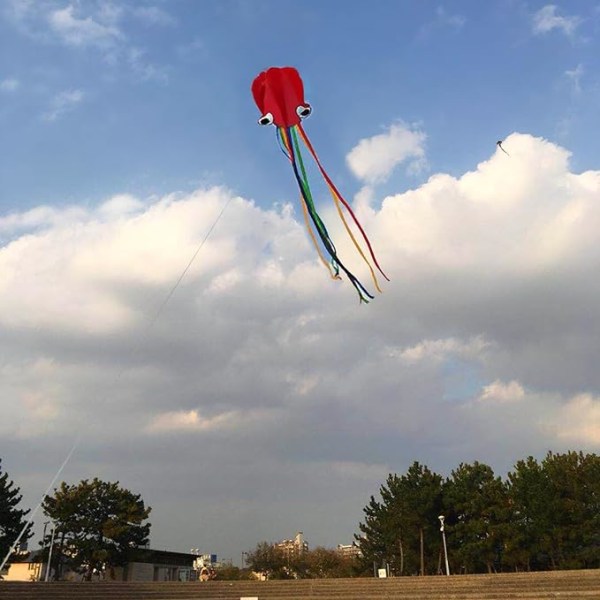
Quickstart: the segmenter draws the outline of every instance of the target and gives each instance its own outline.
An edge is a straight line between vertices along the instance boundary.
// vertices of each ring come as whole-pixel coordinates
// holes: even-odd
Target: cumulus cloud
[[[417,172],[425,166],[425,151],[424,146],[427,135],[417,127],[399,123],[395,123],[388,128],[387,132],[363,139],[350,151],[346,158],[347,164],[357,178],[369,184],[385,182],[397,166],[406,161],[410,160],[408,167],[409,171]]]
[[[589,394],[582,394],[574,397],[561,407],[554,418],[554,423],[550,424],[550,429],[555,432],[558,437],[570,443],[595,447],[600,446],[600,397]]]
[[[559,30],[570,38],[574,35],[578,26],[581,24],[582,20],[579,16],[560,16],[556,5],[550,4],[544,6],[533,15],[532,22],[532,31],[537,35],[549,33],[554,30]]]
[[[520,402],[525,396],[525,391],[518,381],[512,381],[505,383],[499,380],[497,380],[486,386],[483,389],[479,399],[481,402],[502,403]]]
[[[580,446],[599,451],[598,437],[600,304],[598,231],[600,227],[600,170],[574,173],[567,149],[540,138],[514,132],[503,141],[511,157],[498,151],[459,177],[438,173],[416,189],[388,196],[363,216],[365,227],[391,280],[369,306],[360,306],[348,281],[332,282],[315,255],[292,205],[264,209],[224,188],[203,189],[149,201],[121,194],[96,207],[43,207],[4,216],[0,222],[0,411],[0,431],[8,459],[22,472],[26,497],[38,497],[66,453],[76,430],[86,434],[65,476],[68,480],[98,475],[140,491],[156,511],[154,534],[190,547],[199,536],[218,552],[253,546],[259,539],[289,537],[290,523],[297,523],[312,543],[332,545],[352,537],[368,499],[389,471],[402,471],[416,459],[443,473],[465,460],[486,461],[502,472],[523,456]],[[329,207],[322,214],[341,255],[352,262],[352,250]],[[225,205],[226,210],[168,303],[156,313]],[[21,460],[23,443],[39,459],[33,467]],[[356,272],[367,278],[356,258]]]

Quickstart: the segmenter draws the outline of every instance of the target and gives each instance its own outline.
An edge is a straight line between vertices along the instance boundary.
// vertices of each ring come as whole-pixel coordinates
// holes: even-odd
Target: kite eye
[[[269,112],[262,116],[257,122],[261,125],[269,125],[273,124],[273,117],[272,113]]]
[[[302,119],[306,118],[307,117],[311,114],[312,110],[311,106],[307,104],[308,105],[301,105],[297,107],[296,112],[298,116]]]

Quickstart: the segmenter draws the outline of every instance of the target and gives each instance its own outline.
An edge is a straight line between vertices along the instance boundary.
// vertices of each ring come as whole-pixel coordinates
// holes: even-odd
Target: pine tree
[[[447,519],[448,526],[447,535],[450,555],[455,563],[454,572],[490,572],[501,569],[501,559],[507,534],[507,527],[509,504],[506,487],[500,477],[495,477],[491,467],[476,461],[472,465],[461,463],[444,485],[444,502],[448,515]]]
[[[19,488],[14,485],[13,481],[9,480],[7,472],[3,474],[0,460],[0,563],[1,563],[26,523],[26,516],[30,511],[17,508],[22,499]],[[22,537],[21,542],[25,541],[31,537],[30,526]]]
[[[438,517],[441,508],[442,494],[442,477],[432,472],[425,466],[415,461],[404,475],[389,474],[385,485],[380,488],[381,502],[372,497],[368,506],[364,507],[365,521],[358,526],[363,535],[356,538],[360,544],[365,565],[374,563],[381,566],[386,561],[397,575],[435,573],[437,569],[441,541],[438,530]]]
[[[94,569],[109,568],[125,564],[132,549],[141,547],[147,544],[150,530],[150,523],[143,524],[151,511],[151,507],[146,507],[140,495],[120,487],[118,483],[104,482],[95,477],[92,481],[84,480],[77,485],[67,485],[64,481],[53,496],[48,496],[44,499],[43,506],[44,512],[56,523],[56,542],[58,549],[58,556],[71,568],[84,571],[87,578],[91,578]]]

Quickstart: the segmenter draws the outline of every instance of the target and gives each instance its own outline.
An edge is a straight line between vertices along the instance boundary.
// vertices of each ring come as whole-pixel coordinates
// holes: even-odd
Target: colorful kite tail
[[[348,270],[338,257],[336,248],[320,216],[316,210],[301,154],[298,140],[293,127],[279,127],[279,133],[280,139],[290,160],[301,195],[307,228],[321,260],[326,264],[333,278],[339,278],[339,269],[344,272],[357,291],[360,301],[367,303],[374,297],[364,286],[353,273]],[[312,222],[322,244],[330,258],[328,263],[321,251],[315,235],[310,226],[309,218]]]
[[[386,280],[389,281],[388,277],[382,269],[379,264],[376,257],[369,239],[349,204],[341,194],[323,167],[301,123],[297,127],[304,142],[314,159],[322,175],[328,186],[342,220],[357,249],[371,270],[373,278],[374,276],[372,268],[354,237],[341,211],[339,204],[341,202],[350,215],[355,224],[359,230],[368,248],[369,253],[377,269]]]

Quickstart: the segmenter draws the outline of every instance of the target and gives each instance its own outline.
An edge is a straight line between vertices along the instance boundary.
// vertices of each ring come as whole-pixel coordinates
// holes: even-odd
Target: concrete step
[[[467,575],[424,577],[407,577],[383,579],[366,578],[252,582],[248,581],[229,582],[225,581],[179,583],[175,582],[98,582],[82,583],[54,582],[48,583],[0,582],[0,600],[239,600],[245,596],[262,600],[291,600],[295,599],[318,600],[542,600],[552,599],[573,600],[600,599],[600,570],[534,573],[515,573],[484,575]]]

